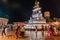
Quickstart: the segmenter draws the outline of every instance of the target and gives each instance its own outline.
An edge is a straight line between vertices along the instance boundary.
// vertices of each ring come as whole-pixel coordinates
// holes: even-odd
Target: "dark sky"
[[[27,21],[32,14],[32,10],[34,5],[35,0],[14,0],[4,1],[4,2],[1,0],[0,3],[0,16],[5,17],[7,17],[11,20],[10,21],[14,22],[12,21]],[[44,11],[50,11],[51,13],[51,18],[54,17],[60,17],[60,0],[38,0],[40,3],[41,8],[42,6],[42,13],[44,13]],[[4,15],[5,16],[3,16],[3,15]]]

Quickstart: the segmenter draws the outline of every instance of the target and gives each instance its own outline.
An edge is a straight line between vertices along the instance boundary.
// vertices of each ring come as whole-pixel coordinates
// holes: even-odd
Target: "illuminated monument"
[[[44,23],[46,23],[46,20],[43,16],[42,12],[41,11],[41,7],[39,6],[39,2],[36,0],[35,3],[34,7],[32,8],[35,8],[31,11],[33,11],[32,17],[30,17],[29,23],[34,24],[38,23],[37,24],[41,23],[39,24]]]
[[[47,27],[48,25],[46,22],[46,20],[43,16],[42,12],[41,11],[41,7],[39,6],[39,2],[36,0],[35,3],[34,7],[32,8],[35,8],[31,11],[33,11],[32,17],[31,15],[29,22],[28,20],[28,24],[24,27],[27,29],[35,29],[37,27],[39,29],[41,29],[43,24],[44,27]]]

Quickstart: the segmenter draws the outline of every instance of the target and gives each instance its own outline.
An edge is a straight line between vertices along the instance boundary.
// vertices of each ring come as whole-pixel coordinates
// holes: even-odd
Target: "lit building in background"
[[[22,26],[28,24],[25,22],[13,22],[14,25],[12,26]]]
[[[44,17],[46,17],[50,18],[50,12],[49,11],[45,11],[44,13]]]
[[[50,11],[45,11],[44,14],[44,16],[46,20],[46,22],[52,22],[53,21],[50,17]]]
[[[7,25],[7,24],[9,20],[10,19],[4,18],[0,18],[0,26],[3,25]]]

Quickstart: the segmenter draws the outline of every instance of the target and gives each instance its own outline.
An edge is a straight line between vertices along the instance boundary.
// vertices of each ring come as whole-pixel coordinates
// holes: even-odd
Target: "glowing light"
[[[3,3],[7,3],[8,0],[2,0]]]
[[[0,24],[4,24],[7,25],[8,21],[8,19],[4,18],[0,18]]]
[[[42,8],[37,8],[32,11],[35,11],[40,10]]]

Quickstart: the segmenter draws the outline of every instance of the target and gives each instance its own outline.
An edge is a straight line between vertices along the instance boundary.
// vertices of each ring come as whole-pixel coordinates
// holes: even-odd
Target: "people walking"
[[[53,35],[54,31],[53,26],[51,25],[49,30],[48,31],[48,36],[49,36]]]
[[[42,29],[41,33],[42,31],[42,36],[44,36],[44,30],[45,32],[44,27],[42,24]]]
[[[57,27],[56,26],[58,25],[55,25],[54,28],[54,35],[57,35]]]
[[[2,27],[2,36],[6,35],[5,28],[7,27],[3,26]]]
[[[20,37],[20,33],[21,29],[19,25],[16,30],[16,37],[17,39],[19,34]]]
[[[21,33],[20,34],[23,38],[25,34],[25,31],[24,24],[21,28]]]

